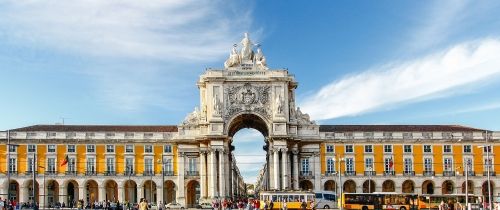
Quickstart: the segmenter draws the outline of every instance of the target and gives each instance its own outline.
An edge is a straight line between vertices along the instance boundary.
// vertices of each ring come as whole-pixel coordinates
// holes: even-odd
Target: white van
[[[316,208],[318,209],[322,208],[323,209],[330,209],[337,208],[338,204],[337,200],[337,196],[335,192],[331,191],[322,191],[318,192],[315,192],[315,198]]]

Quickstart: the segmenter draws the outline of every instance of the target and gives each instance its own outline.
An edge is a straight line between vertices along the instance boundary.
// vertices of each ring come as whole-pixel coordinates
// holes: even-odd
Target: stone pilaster
[[[200,193],[201,199],[206,199],[207,197],[207,165],[206,160],[207,154],[204,150],[200,152]]]
[[[293,188],[294,190],[298,190],[299,186],[299,168],[298,155],[299,151],[298,150],[294,150],[292,151],[293,155]]]
[[[219,181],[220,195],[221,197],[225,197],[226,195],[226,175],[224,169],[228,167],[225,167],[225,154],[223,150],[220,150],[219,153],[219,163],[220,161],[219,168]]]
[[[178,182],[177,181],[178,188],[176,198],[177,196],[177,202],[179,202],[181,204],[185,205],[185,186],[184,182],[185,166],[185,155],[183,152],[179,152],[178,159],[178,165],[177,170],[178,168],[178,174],[177,178]]]
[[[275,189],[279,190],[280,189],[279,168],[279,149],[274,149],[273,152],[274,153],[273,156],[273,176],[274,184],[273,189]]]
[[[287,148],[283,148],[281,149],[282,157],[282,189],[287,189],[288,187],[288,177],[289,175],[287,171],[288,162],[287,161]]]

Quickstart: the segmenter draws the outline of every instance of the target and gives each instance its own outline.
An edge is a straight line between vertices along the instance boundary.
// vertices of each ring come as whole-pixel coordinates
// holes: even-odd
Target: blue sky
[[[495,1],[326,1],[316,4],[294,1],[159,1],[13,1],[0,1],[0,89],[2,93],[0,108],[0,130],[36,124],[55,124],[64,120],[68,124],[178,124],[198,103],[197,77],[208,67],[222,67],[232,45],[240,41],[244,32],[249,32],[253,41],[261,44],[270,68],[288,68],[299,83],[297,94],[298,105],[321,124],[459,124],[500,131],[500,17],[497,13],[500,9],[500,3]],[[253,130],[241,130],[235,138],[237,160],[247,180],[254,180],[262,160],[262,136]]]

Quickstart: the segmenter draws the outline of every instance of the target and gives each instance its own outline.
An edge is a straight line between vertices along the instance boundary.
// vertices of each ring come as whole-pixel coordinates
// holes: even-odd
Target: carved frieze
[[[224,117],[226,120],[239,113],[244,112],[256,112],[267,118],[271,119],[271,113],[269,110],[269,106],[270,86],[256,86],[249,83],[245,83],[244,85],[235,85],[227,87],[224,91],[227,99],[225,104]]]

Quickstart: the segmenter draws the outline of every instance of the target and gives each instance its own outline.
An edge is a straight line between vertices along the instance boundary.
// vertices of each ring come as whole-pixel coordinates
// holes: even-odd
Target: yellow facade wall
[[[17,163],[17,168],[18,172],[22,172],[26,171],[27,167],[27,156],[25,155],[18,155],[17,157],[18,165]],[[18,154],[27,154],[27,145],[19,145],[17,149]]]
[[[434,170],[436,174],[442,174],[443,170],[443,146],[441,145],[432,145],[432,151],[434,155]]]
[[[416,174],[422,174],[424,170],[423,152],[423,146],[421,145],[413,145],[413,147],[414,169]]]
[[[320,162],[321,174],[324,174],[326,171],[326,162],[325,158],[326,148],[325,143],[321,143],[323,144],[320,144]]]
[[[56,171],[59,173],[65,173],[66,169],[67,169],[67,165],[63,166],[61,166],[62,161],[65,159],[67,149],[66,151],[66,145],[56,145],[56,153],[57,151],[56,158]]]
[[[78,173],[85,173],[86,169],[86,145],[76,145],[76,169]]]
[[[6,168],[7,162],[7,145],[0,145],[0,172],[4,174],[6,173],[7,167]]]
[[[393,167],[396,174],[401,173],[403,173],[404,166],[403,157],[403,146],[401,145],[393,145]]]
[[[354,149],[355,155],[354,159],[355,163],[355,168],[356,174],[364,174],[364,145],[354,145]]]
[[[383,151],[383,145],[373,145],[374,157],[374,167],[377,174],[381,174],[384,172],[384,168]]]
[[[125,158],[124,160],[125,146],[123,145],[115,145],[115,159],[116,163],[115,164],[115,169],[118,174],[124,173],[125,169]]]
[[[476,154],[473,156],[474,160],[474,171],[476,171],[478,173],[482,173],[484,168],[483,167],[483,148],[478,148],[477,145],[473,145],[472,148],[473,154]]]

